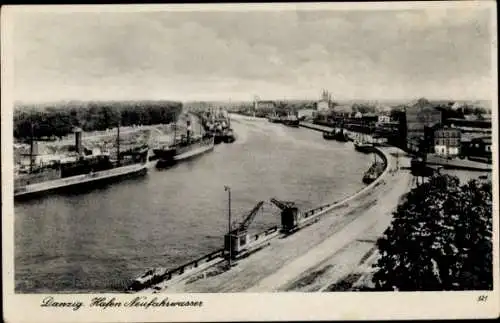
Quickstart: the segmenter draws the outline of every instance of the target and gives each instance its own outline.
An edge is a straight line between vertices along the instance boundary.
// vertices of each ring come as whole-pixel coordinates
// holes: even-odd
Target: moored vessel
[[[362,180],[364,184],[369,184],[376,180],[384,171],[386,164],[382,161],[377,160],[377,155],[378,154],[374,153],[374,161],[372,165],[370,167],[365,173]]]
[[[225,130],[223,141],[226,143],[233,143],[236,139],[235,133],[234,133],[233,129],[229,128]]]
[[[276,113],[275,111],[274,113],[268,116],[268,121],[272,123],[281,123],[282,121],[282,120]]]
[[[374,151],[374,148],[372,144],[365,142],[355,141],[354,144],[355,149],[360,152],[366,153],[370,153]]]
[[[345,142],[349,141],[348,137],[347,136],[343,130],[342,129],[338,131],[336,131],[334,130],[330,132],[323,132],[323,138],[326,140],[336,140],[341,142]]]
[[[293,114],[289,114],[289,115],[283,118],[282,121],[283,124],[290,127],[299,127],[300,125],[300,120],[294,115]]]
[[[193,135],[190,122],[188,119],[186,134],[181,136],[180,140],[177,140],[176,133],[174,133],[174,142],[170,145],[166,145],[162,147],[155,148],[152,152],[158,157],[158,161],[156,165],[159,168],[170,166],[178,162],[192,158],[203,154],[213,150],[215,136],[207,132],[204,136],[198,135]]]
[[[364,135],[362,135],[357,138],[353,141],[354,145],[355,150],[356,150],[363,153],[370,153],[375,151],[375,149],[373,143],[368,142],[364,137]]]
[[[29,170],[22,169],[16,174],[14,182],[14,199],[31,197],[63,189],[87,186],[103,182],[109,182],[126,177],[142,175],[146,174],[149,148],[147,144],[120,152],[120,132],[117,128],[117,149],[115,158],[112,158],[109,152],[104,152],[99,149],[90,150],[82,146],[81,129],[75,129],[75,142],[74,151],[68,152],[62,155],[55,156],[48,162],[35,165],[35,155],[33,151],[33,139],[31,139],[30,160]]]

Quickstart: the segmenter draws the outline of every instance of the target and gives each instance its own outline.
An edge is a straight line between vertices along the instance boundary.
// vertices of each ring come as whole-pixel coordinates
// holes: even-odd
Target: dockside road
[[[349,200],[346,206],[323,216],[320,221],[289,236],[275,239],[268,247],[239,261],[231,270],[211,273],[209,269],[197,279],[190,277],[167,286],[164,292],[264,292],[288,290],[293,291],[317,291],[324,290],[346,275],[356,270],[362,259],[374,246],[376,240],[390,223],[392,212],[397,205],[399,198],[410,189],[411,177],[408,170],[395,170],[395,164],[404,167],[409,165],[409,160],[404,157],[395,157],[397,149],[392,147],[380,148],[388,158],[388,171],[384,173],[375,187],[367,192]],[[395,158],[401,159],[396,163]]]

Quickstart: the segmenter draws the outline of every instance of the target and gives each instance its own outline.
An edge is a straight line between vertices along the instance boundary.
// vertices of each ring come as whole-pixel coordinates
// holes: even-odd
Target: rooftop
[[[334,113],[335,112],[342,113],[351,113],[352,111],[352,107],[349,105],[338,105],[333,108]]]

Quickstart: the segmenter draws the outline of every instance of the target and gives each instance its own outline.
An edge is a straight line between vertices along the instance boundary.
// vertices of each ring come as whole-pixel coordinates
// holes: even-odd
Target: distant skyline
[[[477,5],[458,9],[424,9],[381,11],[277,11],[123,12],[12,12],[12,36],[14,72],[14,99],[24,101],[161,99],[187,101],[204,100],[233,101],[250,101],[256,95],[263,99],[319,99],[322,89],[328,89],[337,100],[361,99],[366,100],[411,100],[416,98],[470,100],[490,99],[493,88],[491,11]]]

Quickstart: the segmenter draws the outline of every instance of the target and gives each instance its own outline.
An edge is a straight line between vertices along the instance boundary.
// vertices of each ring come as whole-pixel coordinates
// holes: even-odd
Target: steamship
[[[206,132],[204,136],[197,136],[193,134],[190,120],[187,120],[187,127],[186,134],[181,135],[180,139],[176,138],[178,133],[174,132],[174,139],[172,144],[153,149],[153,153],[158,159],[156,166],[158,168],[168,167],[178,162],[196,157],[211,151],[214,149],[214,135]]]
[[[293,114],[289,114],[288,116],[284,117],[283,117],[281,122],[285,125],[291,127],[299,127],[300,125],[300,121],[297,117],[297,116]]]
[[[34,142],[32,137],[30,144],[30,165],[28,171],[19,171],[14,180],[14,199],[30,197],[72,187],[79,187],[106,182],[114,181],[125,177],[145,175],[147,171],[147,165],[149,146],[145,144],[120,152],[120,131],[118,126],[116,144],[116,157],[108,152],[103,152],[98,149],[89,150],[82,145],[82,129],[75,129],[75,145],[73,150],[58,158],[52,160],[48,163],[34,165]]]

